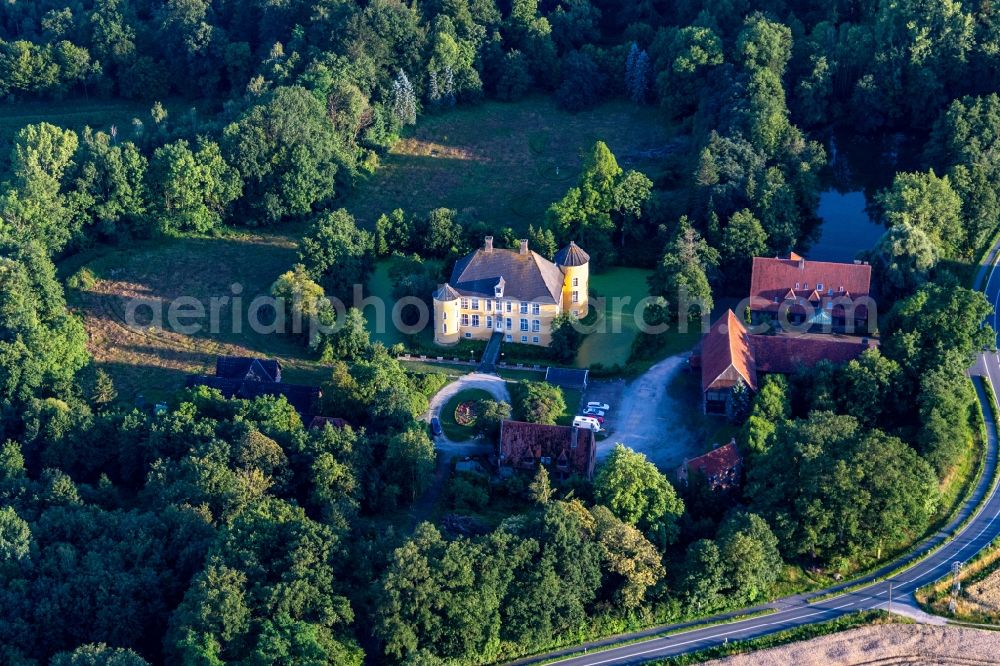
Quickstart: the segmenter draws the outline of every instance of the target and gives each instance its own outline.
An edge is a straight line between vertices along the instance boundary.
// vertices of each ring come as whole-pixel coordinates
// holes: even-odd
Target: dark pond
[[[858,253],[871,248],[885,231],[883,226],[873,221],[866,210],[868,203],[879,189],[889,186],[896,171],[918,169],[918,157],[921,141],[896,134],[874,138],[833,135],[827,140],[828,168],[824,179],[827,189],[821,193],[818,214],[822,222],[816,240],[807,251],[808,259],[844,262],[853,260]]]

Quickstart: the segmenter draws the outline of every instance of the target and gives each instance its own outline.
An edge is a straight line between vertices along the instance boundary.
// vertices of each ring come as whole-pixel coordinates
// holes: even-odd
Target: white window
[[[471,302],[471,309],[474,310],[479,310],[480,304],[480,303],[479,299],[474,298]]]
[[[487,300],[485,301],[486,311],[488,312],[492,311],[492,306],[493,302],[491,300]]]
[[[469,315],[467,314],[462,314],[461,317],[461,322],[462,326],[468,326],[469,324]]]
[[[574,287],[578,287],[579,285],[579,279],[578,277],[574,277],[573,279],[572,277],[572,286]]]
[[[502,304],[500,300],[499,299],[495,301],[495,309],[498,313],[502,311]]]
[[[472,334],[467,332],[467,333],[464,334],[465,339],[466,338],[471,338],[472,336]]]
[[[460,307],[463,309],[468,309],[469,307],[469,299],[463,298],[460,303]]]
[[[480,327],[480,317],[478,314],[474,314],[473,316],[472,314],[472,326],[476,328]]]
[[[579,303],[579,292],[577,291],[573,291],[572,294],[571,299],[572,303]]]
[[[505,305],[506,305],[506,312],[511,314],[512,310],[512,301],[507,301]]]
[[[520,330],[523,331],[527,331],[529,330],[528,325],[528,319],[524,318],[520,318]]]
[[[442,318],[443,320],[447,320],[448,316],[448,314],[445,310],[445,312],[442,312]]]
[[[505,341],[510,342],[512,341],[512,335],[508,334],[505,337]]]
[[[492,328],[493,326],[493,320],[492,316],[487,316],[486,321],[486,327],[488,328]]]
[[[521,336],[521,341],[522,343],[526,343],[528,339],[528,336]]]
[[[539,337],[537,336],[533,336],[532,338],[532,342],[536,344],[540,343],[539,342]]]
[[[816,289],[818,292],[822,292],[824,287],[822,282],[819,283],[817,283],[816,288]]]
[[[447,333],[447,324],[442,324],[442,333]]]
[[[512,328],[512,319],[510,318],[506,318],[506,328],[509,330],[513,329]]]
[[[520,303],[520,313],[523,314],[527,314],[528,312],[528,303],[523,301],[521,302]]]
[[[538,320],[533,320],[532,323],[532,332],[540,332],[540,321]]]
[[[532,314],[536,316],[540,315],[540,304],[536,303],[532,303]]]

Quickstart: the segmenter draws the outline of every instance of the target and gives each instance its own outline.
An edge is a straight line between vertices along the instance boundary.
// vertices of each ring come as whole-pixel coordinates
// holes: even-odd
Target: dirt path
[[[676,355],[659,362],[642,375],[624,387],[620,404],[614,409],[614,428],[607,439],[599,444],[598,459],[605,458],[618,441],[641,453],[663,470],[669,470],[681,464],[685,457],[692,457],[700,452],[699,444],[694,442],[679,415],[684,406],[668,395],[667,388],[677,374],[682,371],[686,360],[685,355]]]

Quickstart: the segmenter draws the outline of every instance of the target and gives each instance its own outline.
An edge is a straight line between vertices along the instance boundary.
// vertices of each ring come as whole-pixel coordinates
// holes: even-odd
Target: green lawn
[[[632,343],[639,331],[635,316],[635,308],[641,301],[649,296],[647,278],[652,272],[648,270],[635,268],[617,267],[591,276],[590,287],[593,294],[591,308],[598,306],[603,297],[603,307],[595,324],[597,330],[586,337],[581,346],[575,363],[577,367],[589,367],[600,364],[606,367],[626,364],[629,359]],[[700,332],[693,329],[684,334],[675,330],[665,331],[666,340],[661,350],[661,358],[691,349],[700,338]]]
[[[562,416],[557,419],[557,425],[572,425],[573,418],[579,413],[578,410],[583,396],[582,391],[563,388],[563,394],[566,405],[566,409]]]
[[[296,244],[292,237],[277,234],[245,232],[217,238],[170,238],[135,244],[127,249],[105,248],[76,256],[59,266],[61,274],[68,277],[84,267],[94,275],[94,284],[66,291],[71,306],[82,316],[89,336],[88,347],[98,366],[106,369],[114,378],[121,400],[130,402],[141,394],[148,400],[166,398],[183,385],[185,374],[212,370],[217,355],[247,355],[276,357],[282,362],[284,377],[291,382],[319,384],[328,374],[314,359],[305,346],[285,335],[253,332],[246,314],[254,297],[267,294],[272,282],[296,262]],[[189,334],[170,327],[167,315],[170,303],[179,297],[191,297],[202,304],[207,317],[199,319],[203,330]],[[156,304],[163,316],[164,327],[126,327],[126,312],[132,299],[146,299]],[[217,326],[213,332],[208,316],[213,298],[219,299]],[[233,285],[239,285],[242,304],[234,326]],[[137,312],[148,317],[148,307]],[[231,298],[223,305],[221,298]]]
[[[655,178],[662,162],[641,153],[666,146],[674,132],[655,107],[641,107],[625,102],[613,102],[574,115],[559,110],[549,98],[537,97],[515,103],[487,102],[421,118],[420,123],[385,156],[376,174],[360,185],[345,204],[361,223],[371,226],[380,214],[398,208],[421,214],[438,207],[452,208],[497,230],[509,226],[522,233],[530,223],[537,225],[552,202],[561,198],[578,177],[584,153],[598,140],[605,140],[623,167],[638,169]]]
[[[480,389],[468,389],[458,393],[449,400],[442,408],[439,416],[444,434],[453,441],[465,441],[473,438],[473,431],[471,426],[463,426],[458,424],[455,419],[455,411],[461,403],[466,402],[484,400],[492,400],[493,396],[487,391]]]

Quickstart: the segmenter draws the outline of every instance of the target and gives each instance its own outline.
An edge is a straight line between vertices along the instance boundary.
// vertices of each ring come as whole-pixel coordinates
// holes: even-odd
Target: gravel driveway
[[[431,398],[426,416],[426,421],[439,414],[442,407],[455,395],[465,390],[478,389],[483,390],[491,394],[496,400],[511,403],[511,398],[505,380],[496,375],[480,373],[472,373],[463,376],[454,382],[448,385]],[[452,441],[443,434],[435,439],[436,448],[446,453],[465,455],[471,455],[490,452],[492,446],[479,444],[474,441],[458,442]]]
[[[682,372],[686,361],[686,355],[676,355],[659,362],[638,378],[625,385],[619,404],[612,404],[613,422],[609,437],[599,443],[597,456],[599,460],[607,456],[616,443],[620,442],[645,455],[663,471],[668,472],[681,464],[684,458],[697,456],[703,448],[693,440],[678,415],[685,406],[668,395],[667,388],[678,372]]]

